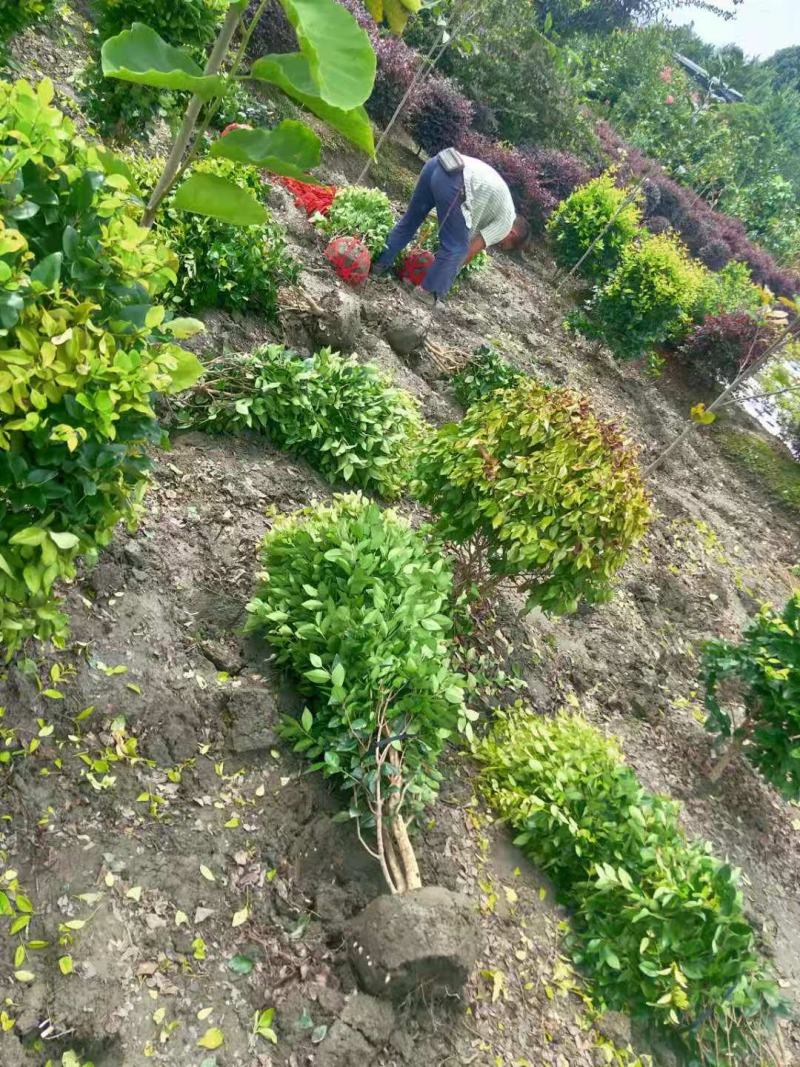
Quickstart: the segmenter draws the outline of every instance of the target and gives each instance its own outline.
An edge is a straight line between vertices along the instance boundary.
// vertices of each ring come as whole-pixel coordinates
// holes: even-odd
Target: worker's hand
[[[482,236],[479,234],[472,239],[463,265],[470,263],[478,254],[486,249],[486,245]]]

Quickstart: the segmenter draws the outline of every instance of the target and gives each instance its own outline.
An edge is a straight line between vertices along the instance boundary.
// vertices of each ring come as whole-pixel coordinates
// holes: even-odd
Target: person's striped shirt
[[[493,168],[481,160],[463,155],[465,200],[463,207],[464,216],[472,238],[480,233],[487,248],[500,242],[511,232],[516,216],[516,210],[507,184]]]

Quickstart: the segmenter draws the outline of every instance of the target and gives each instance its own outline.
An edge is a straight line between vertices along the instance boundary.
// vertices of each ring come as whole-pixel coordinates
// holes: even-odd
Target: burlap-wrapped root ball
[[[371,256],[366,246],[356,238],[351,236],[340,236],[332,239],[326,248],[325,255],[341,278],[350,285],[357,286],[362,285],[369,275],[371,264]]]

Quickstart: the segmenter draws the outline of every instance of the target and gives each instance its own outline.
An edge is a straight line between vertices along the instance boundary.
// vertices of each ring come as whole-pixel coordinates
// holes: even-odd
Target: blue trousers
[[[376,262],[378,266],[388,267],[393,263],[399,253],[412,241],[423,222],[432,209],[436,208],[439,226],[439,249],[421,287],[442,298],[449,291],[469,249],[470,236],[461,208],[463,200],[463,177],[462,173],[448,174],[434,156],[423,168],[406,212],[389,234],[386,246]]]

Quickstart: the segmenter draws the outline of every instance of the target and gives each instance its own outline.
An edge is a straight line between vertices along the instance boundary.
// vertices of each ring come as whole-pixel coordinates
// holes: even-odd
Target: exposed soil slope
[[[378,870],[348,827],[331,821],[339,802],[277,738],[278,718],[299,708],[298,696],[270,667],[268,647],[240,636],[268,507],[288,511],[333,491],[312,470],[259,439],[187,433],[156,459],[154,482],[138,531],[121,537],[68,594],[73,640],[66,653],[17,664],[0,680],[2,727],[40,742],[36,751],[1,766],[3,861],[17,873],[35,909],[29,936],[51,941],[24,964],[36,981],[14,981],[11,964],[17,939],[0,930],[0,991],[17,1026],[0,1038],[0,1063],[38,1065],[72,1047],[101,1067],[135,1067],[148,1061],[173,1065],[296,1065],[529,1064],[533,1067],[576,1067],[609,1062],[600,1032],[583,1021],[584,1002],[559,948],[561,913],[543,879],[528,866],[475,796],[470,762],[455,749],[447,759],[445,788],[417,842],[424,880],[466,892],[482,915],[482,960],[462,1002],[406,1005],[388,1017],[365,1002],[347,1015],[346,999],[355,988],[342,933],[347,920],[383,889]],[[784,601],[800,554],[797,520],[727,459],[705,429],[652,477],[658,520],[623,574],[613,603],[565,619],[521,618],[512,596],[503,599],[490,651],[524,680],[522,694],[543,714],[575,699],[594,722],[621,738],[627,756],[647,786],[683,799],[686,825],[741,867],[750,915],[792,998],[800,1000],[800,812],[781,800],[740,761],[712,792],[704,775],[712,747],[698,720],[697,643],[712,635],[734,634],[761,600]],[[273,190],[274,208],[306,268],[278,326],[214,314],[200,346],[206,354],[278,337],[309,351],[331,328],[417,395],[433,423],[458,416],[447,372],[483,341],[498,343],[512,362],[548,381],[582,388],[602,413],[622,418],[649,458],[679,431],[697,394],[678,379],[649,380],[638,367],[619,367],[608,352],[566,334],[557,322],[565,305],[549,283],[554,267],[543,250],[521,262],[494,257],[491,270],[455,296],[433,326],[429,351],[404,364],[385,341],[387,320],[410,300],[402,288],[386,282],[343,297],[351,314],[332,328],[308,312],[304,297],[333,306],[342,293],[304,219],[280,190]],[[413,180],[414,161],[397,144],[391,148],[391,191]],[[277,1047],[252,1034],[254,1011],[276,1008]],[[648,1048],[622,1016],[602,1024],[619,1044]],[[329,152],[327,179],[354,178],[361,161]],[[800,1031],[791,1022],[782,1027],[787,1064],[800,1064]],[[213,1026],[225,1036],[217,1052],[206,1051],[197,1041]],[[40,1052],[24,1053],[20,1037],[47,1037]],[[75,974],[62,975],[57,959],[70,954]],[[667,1050],[656,1050],[656,1063],[675,1063]]]

